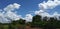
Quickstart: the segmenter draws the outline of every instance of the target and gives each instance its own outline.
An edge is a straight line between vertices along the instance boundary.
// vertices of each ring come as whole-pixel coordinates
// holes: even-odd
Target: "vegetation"
[[[39,15],[35,15],[37,16],[33,16],[32,21],[33,22],[27,22],[26,24],[26,20],[21,19],[14,21],[13,21],[10,23],[3,23],[5,24],[0,23],[0,29],[14,29],[22,27],[24,28],[26,25],[30,25],[32,27],[40,27],[44,29],[53,29],[60,28],[60,20],[55,19],[52,17],[48,20],[47,21],[48,17],[43,17],[45,18],[41,19],[42,17]]]

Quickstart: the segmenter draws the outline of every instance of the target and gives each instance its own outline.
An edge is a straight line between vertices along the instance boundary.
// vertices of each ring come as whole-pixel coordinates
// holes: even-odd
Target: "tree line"
[[[44,16],[42,20],[42,16],[38,15],[35,15],[34,17],[33,15],[32,22],[26,22],[26,20],[22,19],[22,18],[18,20],[14,21],[13,21],[10,23],[3,23],[5,24],[0,23],[0,26],[4,25],[8,25],[8,28],[11,29],[15,29],[13,28],[17,27],[21,25],[23,26],[30,25],[32,27],[40,27],[44,29],[53,29],[60,28],[60,20],[57,19],[53,17],[51,17],[48,19],[47,15],[45,18]]]

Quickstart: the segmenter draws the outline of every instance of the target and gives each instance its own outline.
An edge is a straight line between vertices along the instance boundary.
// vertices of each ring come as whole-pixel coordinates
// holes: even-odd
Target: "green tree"
[[[20,24],[25,24],[26,20],[21,19],[17,22]]]
[[[37,16],[33,16],[33,18],[32,22],[37,22],[41,21],[41,16],[39,15],[35,15]]]
[[[32,23],[31,22],[32,26],[40,27],[41,26],[42,27],[43,22],[41,20],[41,16],[39,15],[35,15],[37,16],[33,16]]]
[[[50,29],[56,29],[56,22],[57,20],[52,17],[51,17],[47,24],[47,28]]]
[[[46,16],[47,17],[43,17],[43,21],[47,21],[48,17]]]

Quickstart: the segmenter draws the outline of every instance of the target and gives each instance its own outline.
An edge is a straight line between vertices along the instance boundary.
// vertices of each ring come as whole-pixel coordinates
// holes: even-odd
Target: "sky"
[[[17,3],[21,5],[21,6],[17,11],[19,12],[17,13],[23,16],[23,17],[27,14],[32,13],[32,11],[39,10],[38,5],[39,3],[43,1],[48,1],[46,0],[0,0],[0,9],[2,9],[6,7],[6,6],[10,4]]]
[[[17,19],[22,18],[26,20],[31,22],[32,21],[32,17],[36,15],[42,15],[44,17],[45,16],[52,17],[56,16],[60,16],[60,0],[0,0],[0,22],[5,23],[7,23],[11,21],[12,20],[19,20]],[[4,21],[6,22],[3,22]]]

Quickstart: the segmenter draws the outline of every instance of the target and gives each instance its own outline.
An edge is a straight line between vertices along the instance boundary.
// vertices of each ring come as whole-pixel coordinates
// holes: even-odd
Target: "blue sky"
[[[13,3],[17,3],[21,5],[22,6],[18,9],[20,10],[16,10],[18,11],[18,14],[25,16],[27,14],[32,13],[32,11],[39,10],[38,5],[40,2],[45,1],[43,0],[0,0],[0,9],[2,9],[6,7],[8,5]],[[48,0],[44,0],[46,1]]]
[[[52,0],[0,0],[0,22],[2,22],[2,23],[8,23],[9,21],[11,21],[11,20],[19,20],[21,18],[25,19],[26,21],[32,21],[32,19],[34,15],[37,15],[37,14],[40,15],[44,17],[44,16],[47,16],[47,17],[55,17],[56,16],[56,17],[59,17],[60,16],[60,1],[59,0],[54,0],[52,1]],[[12,12],[13,9],[15,12]],[[1,12],[1,10],[3,10],[3,12]],[[17,14],[15,13],[17,11]],[[15,10],[16,8],[17,10]],[[21,15],[21,16],[18,15]],[[23,16],[21,17],[21,16]],[[21,5],[21,6],[20,5]],[[20,6],[20,7],[19,7]],[[42,12],[42,13],[41,12]],[[58,13],[59,13],[59,14]],[[32,15],[31,15],[32,14]]]
[[[13,3],[17,3],[21,5],[21,7],[17,10],[15,10],[19,12],[17,14],[24,16],[23,17],[27,14],[32,13],[34,12],[33,11],[39,10],[38,4],[43,2],[44,1],[48,1],[46,0],[0,0],[0,9],[2,9],[6,7],[8,5]],[[56,11],[59,13],[60,13],[60,9],[59,11],[60,7],[59,9],[60,6],[55,7],[52,11],[52,9],[46,11],[49,12],[47,13],[53,14],[55,10]],[[31,14],[33,15],[35,14]]]

